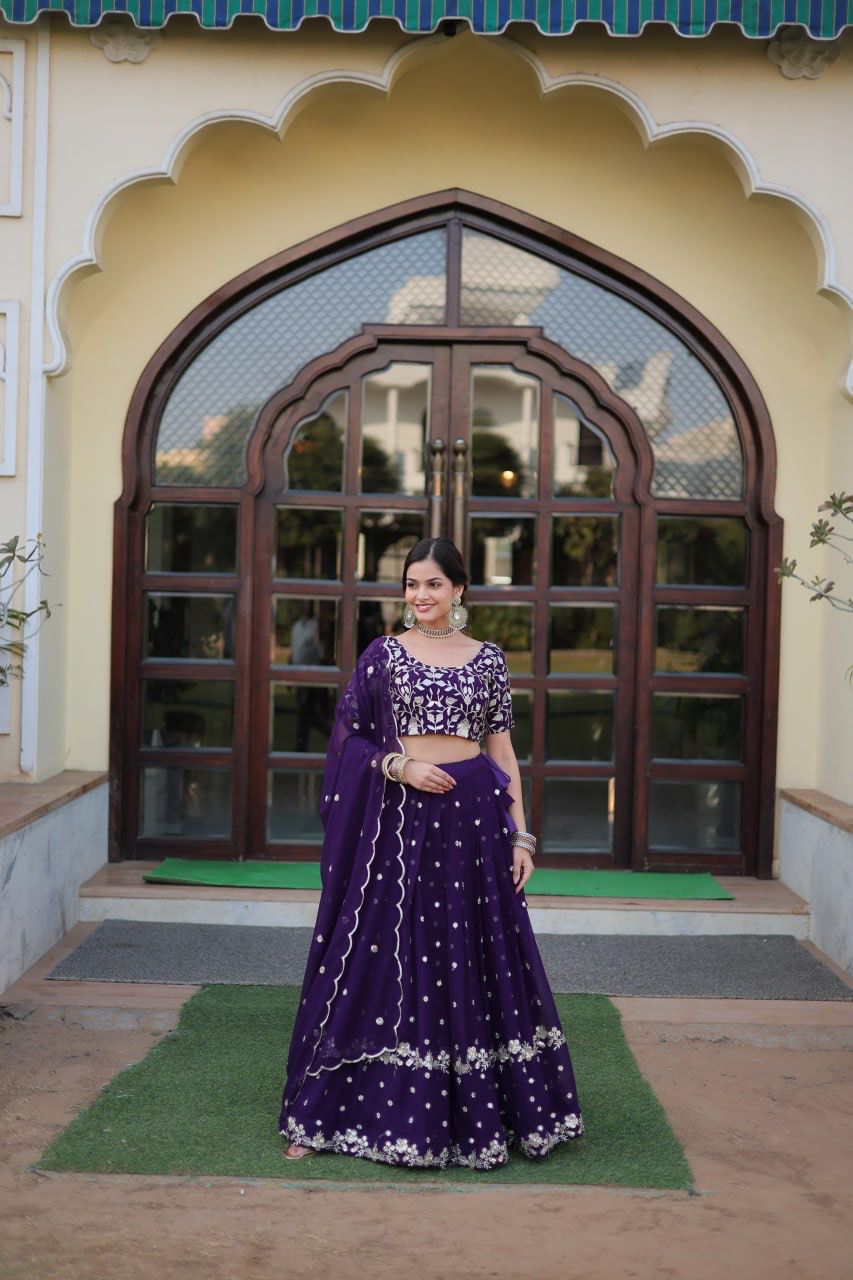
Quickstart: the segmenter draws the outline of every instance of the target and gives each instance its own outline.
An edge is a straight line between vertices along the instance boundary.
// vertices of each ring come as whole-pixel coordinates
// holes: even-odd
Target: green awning
[[[637,36],[650,24],[667,25],[685,37],[702,37],[719,24],[736,24],[747,38],[769,38],[782,26],[799,25],[815,39],[830,40],[853,23],[853,0],[0,0],[0,11],[10,23],[31,23],[43,12],[65,12],[75,26],[95,27],[106,14],[129,14],[139,28],[161,28],[173,14],[192,14],[203,28],[228,28],[242,15],[255,15],[275,30],[297,29],[306,19],[324,18],[339,32],[359,32],[374,18],[394,19],[406,32],[429,33],[446,21],[461,21],[479,34],[498,34],[515,22],[534,24],[545,35],[568,35],[579,24],[602,23],[613,36]]]

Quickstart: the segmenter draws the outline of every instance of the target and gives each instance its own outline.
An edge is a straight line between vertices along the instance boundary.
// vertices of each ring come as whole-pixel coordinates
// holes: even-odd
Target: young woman
[[[581,1137],[583,1127],[570,1055],[528,917],[523,889],[532,871],[536,837],[526,832],[518,765],[511,745],[512,709],[504,651],[493,641],[476,642],[462,633],[468,616],[461,599],[468,577],[456,546],[446,539],[423,539],[408,553],[403,572],[405,637],[379,636],[367,646],[337,707],[326,759],[320,814],[324,829],[321,870],[323,888],[288,1058],[278,1131],[291,1141],[284,1155],[295,1160],[325,1150],[397,1165],[490,1168],[505,1164],[514,1145],[530,1158],[543,1157],[558,1143]]]

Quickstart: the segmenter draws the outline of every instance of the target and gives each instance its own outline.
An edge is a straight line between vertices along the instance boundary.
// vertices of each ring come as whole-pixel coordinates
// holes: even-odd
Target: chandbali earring
[[[402,617],[403,624],[408,629],[415,625],[416,616],[410,605],[406,603],[403,610]]]
[[[468,610],[461,602],[461,596],[453,596],[449,617],[449,624],[455,630],[464,629],[468,621]]]

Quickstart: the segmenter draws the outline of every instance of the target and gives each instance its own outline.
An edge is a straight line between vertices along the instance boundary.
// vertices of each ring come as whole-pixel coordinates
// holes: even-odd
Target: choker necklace
[[[414,626],[419,633],[429,637],[440,638],[448,637],[454,634],[457,629],[451,626],[441,629],[424,628],[416,617]]]

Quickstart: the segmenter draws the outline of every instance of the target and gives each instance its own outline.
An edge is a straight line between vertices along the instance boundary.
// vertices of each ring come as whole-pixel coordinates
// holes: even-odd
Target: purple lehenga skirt
[[[458,780],[445,794],[428,793],[406,785],[401,832],[405,859],[403,914],[398,936],[403,999],[397,1046],[383,1053],[307,1075],[294,1097],[285,1085],[278,1131],[293,1143],[395,1165],[490,1168],[505,1164],[513,1146],[532,1159],[546,1156],[556,1144],[581,1137],[583,1126],[570,1054],[529,919],[524,892],[517,893],[512,881],[510,795],[498,783],[496,766],[486,754],[439,766]]]

